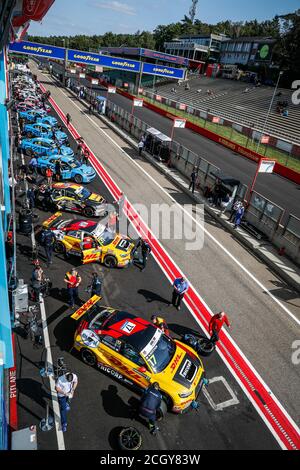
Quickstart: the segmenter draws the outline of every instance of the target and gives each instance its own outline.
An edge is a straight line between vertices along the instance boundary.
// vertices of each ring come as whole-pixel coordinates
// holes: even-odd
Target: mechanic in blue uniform
[[[161,405],[162,397],[158,383],[154,382],[145,390],[140,402],[139,407],[139,412],[140,416],[147,419],[149,428],[151,434],[155,434],[159,429],[155,424],[157,417],[157,411]]]
[[[180,305],[183,298],[185,294],[189,288],[189,284],[185,278],[181,277],[174,280],[173,287],[172,301],[169,305],[173,305],[178,309],[176,310],[180,310]]]
[[[88,286],[88,290],[89,289],[91,293],[91,297],[95,296],[93,295],[101,296],[102,286],[102,280],[96,272],[93,272],[92,276],[92,282],[90,286]]]
[[[141,251],[141,267],[140,269],[142,273],[146,267],[148,257],[152,250],[151,251],[151,247],[147,241],[140,238],[138,243],[136,246],[136,251],[139,247]]]
[[[44,229],[41,235],[41,243],[44,247],[48,266],[53,263],[52,262],[52,255],[55,243],[55,236],[53,232],[48,228]]]

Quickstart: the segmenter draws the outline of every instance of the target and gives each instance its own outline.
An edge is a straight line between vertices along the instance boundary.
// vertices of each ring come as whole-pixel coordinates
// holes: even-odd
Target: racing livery
[[[57,119],[55,117],[51,116],[45,116],[43,117],[38,117],[36,120],[37,123],[42,123],[50,125],[53,129],[53,127],[57,127],[58,123]]]
[[[56,238],[56,244],[55,248],[58,253],[62,253],[66,256],[74,255],[80,257],[83,264],[95,262],[99,262],[110,268],[120,267],[126,267],[132,262],[133,250],[135,246],[134,242],[130,239],[109,229],[103,224],[90,220],[60,220],[62,214],[58,212],[42,223],[42,226],[53,230]]]
[[[87,217],[99,217],[107,215],[106,204],[106,200],[100,195],[92,192],[82,186],[75,183],[59,183],[61,182],[52,184],[51,197],[52,204],[57,210],[61,210],[80,213]]]
[[[45,155],[47,156],[58,155],[62,155],[70,157],[74,156],[73,150],[69,147],[63,145],[59,146],[57,144],[54,140],[48,138],[42,137],[37,137],[39,138],[26,139],[23,138],[20,144],[20,148],[24,150],[27,155],[31,155],[31,154],[35,153],[41,156]]]
[[[31,110],[23,111],[19,111],[19,117],[25,119],[27,123],[28,122],[35,122],[38,118],[42,118],[46,116],[47,114],[48,113],[44,110],[42,109],[29,109]]]
[[[98,366],[99,369],[124,382],[136,386],[140,389],[144,389],[154,382],[158,382],[164,398],[170,410],[176,413],[181,413],[187,410],[198,395],[203,385],[204,373],[203,364],[194,350],[180,341],[167,336],[156,326],[144,319],[135,315],[109,307],[99,306],[99,296],[93,296],[70,317],[79,322],[74,338],[74,347],[80,354],[83,361],[90,366]]]
[[[95,170],[90,166],[80,163],[77,159],[62,155],[59,155],[39,157],[37,160],[37,166],[41,173],[41,174],[45,175],[46,169],[49,166],[55,174],[55,162],[59,159],[61,163],[61,179],[66,180],[73,180],[77,183],[88,183],[94,179],[96,175]]]
[[[24,125],[24,133],[28,138],[37,137],[42,137],[48,139],[53,139],[53,131],[51,126],[45,123],[28,123]],[[56,140],[61,144],[67,142],[68,138],[67,134],[63,132],[58,130],[54,130]]]

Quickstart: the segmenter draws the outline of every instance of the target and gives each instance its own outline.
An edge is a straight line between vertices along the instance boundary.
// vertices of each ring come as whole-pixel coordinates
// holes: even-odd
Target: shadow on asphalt
[[[43,408],[47,407],[46,406],[46,400],[51,399],[51,395],[45,390],[42,384],[30,378],[20,378],[16,380],[17,384],[17,388],[20,393],[26,396],[31,399]]]
[[[170,301],[151,291],[144,289],[139,289],[137,292],[145,298],[148,303],[156,301],[159,302],[163,303],[168,305]]]
[[[102,390],[101,392],[103,407],[104,411],[110,416],[120,418],[124,418],[128,419],[132,418],[132,409],[130,405],[126,404],[118,394],[118,389],[116,385],[109,385],[107,390]]]

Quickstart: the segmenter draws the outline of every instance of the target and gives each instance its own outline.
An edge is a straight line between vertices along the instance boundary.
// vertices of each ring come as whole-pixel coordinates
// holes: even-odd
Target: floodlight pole
[[[280,79],[280,78],[283,74],[283,71],[280,71],[278,77],[277,81],[272,97],[268,111],[266,117],[263,127],[262,131],[262,135],[264,135],[265,130],[269,117],[275,97],[278,87]],[[261,138],[260,137],[256,148],[256,153],[258,153],[261,142]]]

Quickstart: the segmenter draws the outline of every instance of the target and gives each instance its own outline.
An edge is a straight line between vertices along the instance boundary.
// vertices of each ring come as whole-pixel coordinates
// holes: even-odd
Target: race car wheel
[[[81,352],[81,357],[84,363],[92,367],[93,367],[96,365],[97,361],[96,357],[90,350],[86,349],[82,349]]]
[[[87,217],[93,217],[94,215],[94,209],[91,207],[88,206],[84,208],[83,211],[83,215]]]
[[[109,268],[115,268],[117,265],[117,261],[115,257],[110,255],[109,255],[104,258],[104,265]]]
[[[160,406],[157,410],[156,414],[157,420],[158,421],[162,420],[166,415],[168,410],[167,399],[165,399],[164,396],[161,402]]]
[[[198,354],[204,357],[207,357],[211,355],[215,350],[215,344],[212,342],[207,338],[199,338],[197,342],[197,350]]]
[[[28,132],[27,135],[28,138],[32,138],[33,136],[34,135],[30,132]]]
[[[74,181],[78,184],[82,183],[82,176],[78,174],[77,173],[74,177]]]
[[[65,254],[66,250],[64,245],[61,241],[57,241],[54,246],[54,251],[57,253],[61,254]]]
[[[33,154],[32,150],[30,148],[26,148],[28,149],[25,149],[25,154],[28,156],[32,156]]]
[[[131,450],[129,451],[135,450],[139,450],[142,444],[142,437],[140,433],[136,428],[132,427],[126,427],[128,428],[123,428],[119,434],[118,438],[118,442],[120,450]]]

